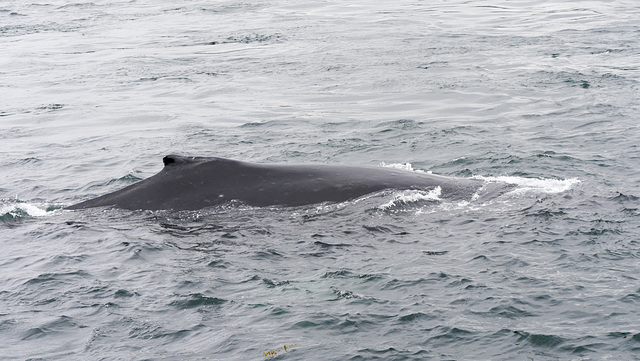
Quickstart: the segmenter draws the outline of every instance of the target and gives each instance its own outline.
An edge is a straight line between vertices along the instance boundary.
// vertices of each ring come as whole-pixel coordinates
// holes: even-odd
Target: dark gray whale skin
[[[385,189],[416,189],[431,190],[440,185],[443,198],[469,198],[483,186],[483,180],[447,177],[384,167],[362,167],[338,165],[280,164],[260,164],[217,158],[170,155],[163,158],[164,168],[156,175],[114,192],[67,207],[71,210],[99,207],[112,207],[131,210],[196,210],[236,200],[251,206],[297,206],[328,202],[342,202]]]

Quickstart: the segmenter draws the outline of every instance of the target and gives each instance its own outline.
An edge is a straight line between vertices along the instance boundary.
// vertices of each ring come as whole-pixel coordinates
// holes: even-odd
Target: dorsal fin
[[[172,166],[189,163],[196,161],[196,157],[191,157],[176,155],[168,155],[163,158],[163,162],[164,166],[172,165]]]
[[[173,167],[183,165],[200,163],[211,162],[215,162],[219,164],[239,164],[240,162],[223,158],[211,157],[196,157],[188,156],[172,155],[168,155],[163,158],[163,163],[166,168],[168,166]]]

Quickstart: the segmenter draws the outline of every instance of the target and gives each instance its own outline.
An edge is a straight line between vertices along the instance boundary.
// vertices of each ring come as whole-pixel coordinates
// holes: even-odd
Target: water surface
[[[0,353],[8,360],[324,359],[329,360],[632,360],[640,350],[640,275],[639,105],[640,8],[633,1],[400,1],[388,2],[192,1],[186,4],[164,1],[7,1],[0,3],[0,150],[4,161],[0,173]],[[449,176],[512,182],[516,190],[495,199],[463,202],[449,201],[431,193],[414,194],[391,190],[340,204],[322,204],[296,208],[251,208],[238,203],[196,212],[135,212],[106,209],[66,212],[62,207],[121,188],[159,172],[164,154],[224,157],[256,162],[398,165]]]

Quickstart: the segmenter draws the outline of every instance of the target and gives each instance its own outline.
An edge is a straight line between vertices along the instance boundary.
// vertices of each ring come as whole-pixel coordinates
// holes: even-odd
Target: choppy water
[[[9,360],[177,360],[304,360],[625,360],[640,359],[640,154],[639,150],[640,6],[634,1],[280,1],[100,1],[88,2],[6,0],[0,3],[0,257],[0,357]],[[516,190],[491,201],[448,202],[433,194],[381,193],[352,202],[295,208],[251,208],[236,204],[199,212],[62,211],[63,206],[115,190],[156,173],[168,153],[225,157],[258,162],[353,164],[357,165],[402,164],[444,175],[504,180],[516,184]]]

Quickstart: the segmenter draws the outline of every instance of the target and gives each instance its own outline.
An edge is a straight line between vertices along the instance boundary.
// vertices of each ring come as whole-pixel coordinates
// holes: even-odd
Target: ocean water
[[[0,4],[0,324],[0,359],[14,360],[640,360],[640,60],[640,5],[635,1],[488,0],[384,1],[102,1],[84,2],[3,0]],[[67,211],[61,208],[123,187],[159,172],[164,154],[215,156],[255,162],[394,166],[450,176],[513,184],[513,190],[494,199],[450,201],[433,191],[413,192],[390,190],[338,204],[255,208],[236,203],[195,212],[159,212],[106,209]]]

